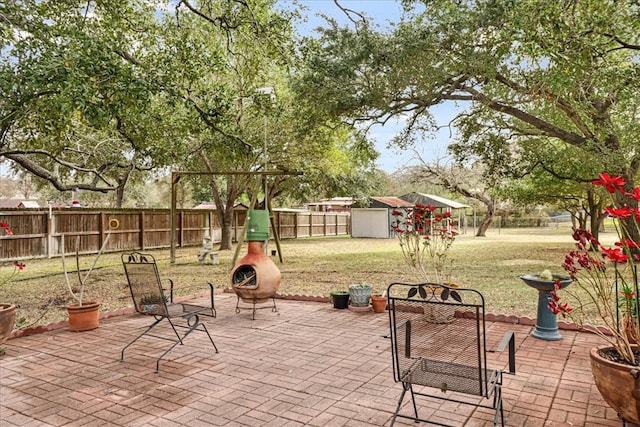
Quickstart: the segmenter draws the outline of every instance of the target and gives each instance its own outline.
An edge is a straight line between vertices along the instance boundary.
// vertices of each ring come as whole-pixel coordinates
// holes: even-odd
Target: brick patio
[[[195,333],[187,338],[187,345],[176,347],[161,364],[161,373],[155,373],[155,359],[165,342],[149,339],[134,344],[125,355],[125,362],[119,362],[121,348],[150,323],[150,319],[131,314],[103,319],[99,328],[93,331],[74,333],[61,329],[10,340],[6,343],[7,354],[0,359],[0,426],[284,426],[378,426],[389,425],[402,385],[394,383],[388,339],[384,338],[388,322],[388,315],[337,310],[327,303],[302,301],[278,300],[279,314],[259,309],[254,322],[249,311],[235,312],[235,295],[216,295],[217,318],[205,321],[221,353],[215,355],[210,344],[202,334]],[[501,336],[505,330],[515,330],[517,340],[517,375],[505,375],[504,394],[506,426],[622,426],[621,422],[601,398],[591,378],[588,350],[601,341],[593,334],[562,331],[562,341],[541,341],[530,336],[531,326],[495,322],[488,324],[490,336]],[[422,417],[455,425],[479,426],[492,425],[493,416],[490,410],[421,399],[418,408]],[[506,355],[495,359],[493,366],[506,366]],[[398,419],[396,425],[417,425],[411,421]]]

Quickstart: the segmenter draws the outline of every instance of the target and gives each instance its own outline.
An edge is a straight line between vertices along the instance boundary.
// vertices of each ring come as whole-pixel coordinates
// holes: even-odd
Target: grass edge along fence
[[[14,234],[0,237],[0,262],[39,258],[51,258],[60,256],[61,240],[63,235],[65,240],[65,253],[75,253],[78,248],[82,255],[97,253],[109,232],[110,236],[104,252],[117,252],[131,250],[146,250],[170,247],[170,209],[88,209],[82,208],[46,209],[10,209],[0,210],[0,222],[8,222]],[[342,212],[289,212],[273,211],[273,220],[280,239],[350,235],[350,214]],[[221,228],[214,210],[196,209],[179,209],[177,213],[175,239],[177,247],[200,246],[206,232],[215,243],[220,241]],[[246,210],[235,210],[232,223],[232,239],[237,242],[245,220]],[[270,225],[270,237],[275,236]]]

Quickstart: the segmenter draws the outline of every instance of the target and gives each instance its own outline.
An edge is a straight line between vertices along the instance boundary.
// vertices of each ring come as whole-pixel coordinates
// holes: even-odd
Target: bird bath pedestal
[[[551,293],[554,289],[555,280],[559,280],[562,288],[568,286],[572,281],[571,277],[564,275],[553,275],[553,280],[543,280],[537,275],[525,275],[520,277],[526,284],[538,290],[538,299],[537,316],[535,328],[531,335],[537,338],[547,340],[559,340],[562,338],[558,331],[557,319],[555,314],[548,308],[548,302],[551,297]]]

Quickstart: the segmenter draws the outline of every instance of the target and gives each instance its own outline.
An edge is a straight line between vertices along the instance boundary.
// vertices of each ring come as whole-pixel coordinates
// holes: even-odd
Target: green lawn
[[[485,296],[488,312],[536,317],[537,293],[519,280],[520,275],[539,272],[548,269],[555,273],[563,273],[561,265],[567,251],[573,248],[569,227],[537,229],[507,229],[490,231],[487,237],[478,238],[469,233],[458,236],[451,249],[451,257],[455,259],[452,282],[481,290]],[[421,280],[403,261],[398,241],[394,239],[356,239],[348,237],[314,238],[282,241],[283,264],[277,263],[282,273],[281,294],[316,295],[327,296],[330,290],[346,290],[349,284],[363,282],[371,283],[380,293],[393,281],[415,282]],[[70,299],[66,290],[60,259],[26,261],[27,266],[12,283],[0,286],[0,302],[20,303],[22,315],[34,320],[50,299],[54,298],[54,308],[49,311],[40,323],[49,322],[67,318],[64,307]],[[173,279],[178,286],[201,285],[211,282],[218,288],[230,287],[229,274],[233,252],[222,251],[219,265],[201,265],[197,263],[198,248],[178,249],[176,265],[169,264],[169,250],[150,251],[158,258],[161,277]],[[118,253],[101,256],[95,270],[89,278],[86,290],[89,299],[101,301],[105,311],[130,305],[130,299]],[[93,261],[93,257],[81,258],[81,268],[88,268]],[[0,272],[0,281],[9,274],[10,266],[4,266]],[[602,240],[615,240],[615,232],[603,234]],[[68,259],[67,264],[74,268],[74,259]],[[268,249],[275,249],[275,244],[271,242]]]

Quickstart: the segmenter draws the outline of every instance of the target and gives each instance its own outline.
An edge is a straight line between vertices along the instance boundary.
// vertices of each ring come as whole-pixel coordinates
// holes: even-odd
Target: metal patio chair
[[[444,285],[427,283],[416,284],[394,283],[387,288],[389,311],[391,344],[394,376],[395,382],[401,382],[403,387],[391,424],[395,423],[396,417],[406,418],[438,425],[447,425],[419,418],[416,402],[416,396],[430,397],[487,408],[495,409],[494,424],[504,425],[504,415],[501,390],[503,378],[503,369],[488,368],[487,357],[487,345],[484,298],[480,292],[469,288],[455,288]],[[513,332],[507,332],[498,343],[496,351],[502,352],[508,346],[508,359],[509,373],[515,374],[515,337]],[[411,397],[414,415],[400,414],[407,390]],[[476,401],[457,394],[482,396]],[[414,386],[421,386],[417,392]]]
[[[169,299],[165,295],[165,290],[162,285],[155,258],[151,255],[138,252],[122,253],[121,258],[136,312],[142,315],[153,316],[155,320],[149,327],[130,342],[122,349],[120,361],[124,360],[124,351],[139,339],[145,336],[166,340],[173,343],[157,359],[155,372],[159,372],[160,361],[178,344],[183,344],[184,339],[192,332],[196,330],[206,333],[217,354],[218,350],[206,326],[200,319],[201,315],[216,317],[213,286],[209,283],[210,293],[210,306],[202,306],[189,301],[174,303],[173,298],[174,289],[173,281],[169,280]],[[170,333],[164,335],[156,334],[154,328],[159,325],[162,321],[166,321],[170,327]]]

